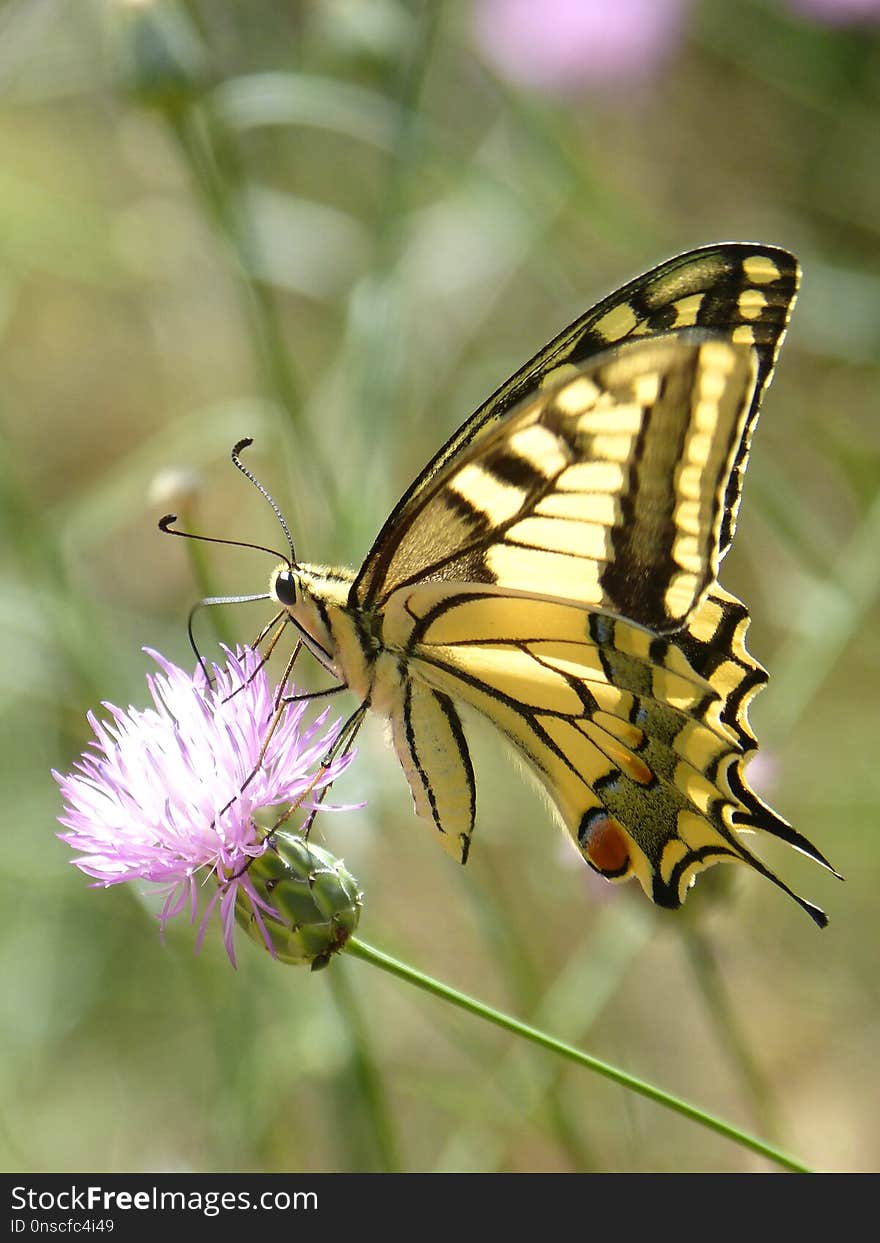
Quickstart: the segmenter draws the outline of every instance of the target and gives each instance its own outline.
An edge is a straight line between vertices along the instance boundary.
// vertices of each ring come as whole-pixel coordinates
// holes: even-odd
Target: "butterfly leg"
[[[325,756],[321,759],[319,767],[312,781],[297,801],[273,824],[269,837],[278,830],[289,818],[311,791],[323,772],[329,767],[339,755],[347,753],[352,747],[369,707],[369,698],[361,703],[344,723],[335,741]],[[326,785],[322,790],[316,804],[309,813],[300,830],[302,837],[308,839],[319,806],[330,787]],[[337,689],[347,689],[343,683]]]

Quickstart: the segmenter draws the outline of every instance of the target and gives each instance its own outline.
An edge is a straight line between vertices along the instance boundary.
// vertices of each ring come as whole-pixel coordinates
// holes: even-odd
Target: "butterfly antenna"
[[[164,533],[200,542],[205,542],[243,548],[260,551],[265,551],[277,560],[281,560],[289,564],[287,556],[269,547],[252,543],[202,535],[177,529],[172,524],[177,521],[177,514],[165,514],[158,522],[159,529]]]
[[[296,564],[296,560],[294,544],[290,530],[280,508],[268,491],[257,478],[242,462],[240,456],[241,451],[250,446],[253,442],[252,438],[244,438],[235,445],[231,455],[232,461],[236,468],[252,483],[271,506],[285,534],[290,550],[290,558],[288,563],[291,567]]]

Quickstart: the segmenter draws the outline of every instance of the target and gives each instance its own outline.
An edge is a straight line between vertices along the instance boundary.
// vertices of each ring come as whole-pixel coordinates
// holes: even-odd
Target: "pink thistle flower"
[[[201,669],[192,675],[147,648],[162,672],[146,677],[155,707],[142,710],[103,704],[112,720],[100,721],[91,711],[87,716],[95,737],[70,774],[53,773],[64,799],[61,839],[80,855],[71,862],[103,887],[136,879],[158,882],[166,891],[160,926],[188,907],[195,923],[200,888],[213,877],[218,882],[201,920],[197,942],[199,949],[211,912],[219,906],[226,951],[235,966],[233,939],[236,904],[248,906],[269,950],[274,951],[261,916],[279,917],[254,886],[248,865],[267,850],[266,836],[254,819],[263,808],[293,804],[304,810],[344,810],[321,803],[321,796],[348,765],[354,754],[339,755],[324,769],[318,766],[339,734],[341,720],[327,725],[328,709],[303,728],[306,702],[291,704],[281,715],[258,767],[277,696],[255,651],[227,652],[226,666],[212,665],[213,684],[207,687]]]
[[[476,0],[473,19],[475,38],[486,60],[505,78],[518,85],[539,90],[568,92],[594,88],[622,87],[651,76],[681,42],[687,11],[687,0],[601,0],[485,0]]]

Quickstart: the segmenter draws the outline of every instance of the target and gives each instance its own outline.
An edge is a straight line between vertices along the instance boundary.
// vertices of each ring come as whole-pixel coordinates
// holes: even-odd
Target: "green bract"
[[[324,968],[334,954],[342,949],[359,922],[363,896],[356,880],[335,856],[292,833],[278,831],[273,834],[268,849],[249,866],[248,877],[258,896],[279,914],[274,918],[261,909],[265,935],[254,916],[253,908],[240,888],[236,898],[236,920],[252,939],[267,949],[266,934],[279,960],[294,965],[310,965],[313,970]]]

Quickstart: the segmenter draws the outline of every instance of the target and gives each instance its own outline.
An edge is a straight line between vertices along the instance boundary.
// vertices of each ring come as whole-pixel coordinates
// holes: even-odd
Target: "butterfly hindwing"
[[[753,747],[742,700],[739,728],[725,722],[726,699],[677,646],[624,619],[563,602],[469,584],[439,583],[399,589],[386,609],[385,641],[407,653],[407,679],[431,693],[469,706],[487,718],[513,743],[539,780],[586,861],[609,880],[637,877],[646,893],[660,906],[679,907],[699,870],[723,859],[748,863],[796,899],[820,923],[823,913],[796,895],[742,844],[740,831],[759,829],[784,839],[828,867],[822,855],[754,796],[745,779],[742,762]],[[473,818],[471,805],[464,818],[440,824],[446,842],[469,841]],[[739,643],[737,655],[743,681],[760,684],[763,672]],[[725,595],[729,608],[739,603]]]

